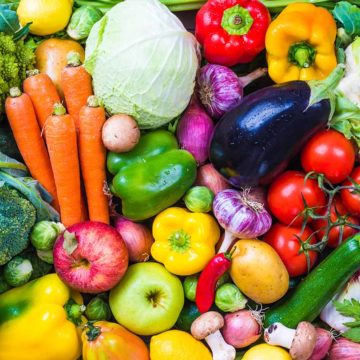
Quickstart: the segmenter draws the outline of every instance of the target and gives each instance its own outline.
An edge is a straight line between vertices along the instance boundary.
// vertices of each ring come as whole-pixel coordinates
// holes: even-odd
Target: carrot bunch
[[[61,220],[66,227],[87,219],[87,210],[81,189],[81,171],[87,198],[88,210],[90,220],[109,223],[109,210],[108,199],[104,189],[106,182],[106,151],[102,143],[101,134],[102,127],[105,121],[105,112],[92,93],[91,77],[84,69],[77,54],[69,53],[68,60],[68,66],[63,70],[61,82],[69,115],[61,102],[55,86],[48,75],[33,71],[23,84],[24,94],[17,88],[12,89],[5,105],[7,115],[16,141],[26,164],[32,176],[40,182],[52,195],[54,199],[53,206],[60,210]],[[41,135],[44,130],[46,143]]]

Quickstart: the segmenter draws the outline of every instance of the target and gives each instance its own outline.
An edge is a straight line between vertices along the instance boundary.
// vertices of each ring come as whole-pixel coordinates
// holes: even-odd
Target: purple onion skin
[[[360,358],[360,344],[352,342],[352,341],[342,338],[335,340],[330,350],[329,359],[330,360],[359,360]]]
[[[237,237],[242,238],[255,238],[264,234],[269,230],[272,224],[272,219],[270,214],[268,213],[263,204],[251,200],[246,193],[231,189],[227,189],[220,192],[216,195],[213,204],[213,212],[218,221],[223,228]]]
[[[194,96],[189,106],[180,120],[177,129],[177,138],[181,149],[189,151],[194,157],[198,165],[205,163],[208,158],[208,151],[211,138],[213,133],[214,127],[213,121]]]
[[[226,112],[237,106],[243,98],[243,87],[236,74],[230,69],[224,66],[212,64],[208,64],[200,69],[197,81],[198,83],[198,87],[197,92],[200,99],[206,110],[214,119],[218,119]]]
[[[331,333],[328,331],[321,328],[316,328],[317,336],[316,344],[315,347],[311,356],[308,360],[324,360],[329,351],[333,342],[333,338]]]

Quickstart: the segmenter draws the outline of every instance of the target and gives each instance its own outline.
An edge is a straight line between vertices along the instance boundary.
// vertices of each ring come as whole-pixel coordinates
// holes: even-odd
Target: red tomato
[[[317,181],[313,179],[307,179],[305,183],[305,174],[298,171],[286,171],[278,177],[275,180],[271,185],[268,192],[268,204],[271,212],[278,220],[287,225],[291,224],[293,226],[301,226],[304,220],[304,215],[297,216],[305,209],[304,198],[308,207],[314,207],[321,208],[325,206],[326,202],[325,194],[323,192],[318,186]]]
[[[343,230],[342,242],[346,239],[355,234],[357,230],[349,226],[341,225],[332,228],[329,233],[327,246],[334,248],[340,245],[340,233],[341,227]],[[349,212],[342,203],[340,198],[336,198],[333,202],[331,207],[330,216],[331,221],[334,222],[338,220],[340,216],[345,216],[349,214]],[[327,219],[316,219],[311,224],[311,228],[319,231],[315,234],[320,242],[326,233],[327,225]],[[346,221],[356,225],[360,225],[359,224],[358,220],[350,216],[347,216]],[[320,215],[325,215],[327,209],[323,209],[320,213]]]
[[[323,130],[318,132],[307,142],[302,151],[301,156],[301,162],[303,169],[307,172],[314,171],[318,173],[324,174],[327,179],[333,184],[339,183],[345,180],[350,174],[355,162],[355,150],[351,142],[338,132],[330,129],[331,130]]]
[[[352,215],[359,216],[360,216],[360,194],[355,192],[351,190],[345,189],[340,192],[341,196],[341,198],[345,207],[350,211]],[[360,167],[356,167],[353,171],[350,176],[354,182],[360,185]],[[343,183],[344,186],[349,186],[354,185],[348,180]]]
[[[305,227],[305,231],[301,234],[301,227],[291,227],[278,223],[271,227],[271,228],[262,239],[274,248],[282,260],[287,269],[290,276],[293,277],[302,275],[307,273],[308,269],[307,259],[305,253],[300,251],[302,247],[300,242],[304,242],[309,239],[309,243],[312,244],[316,243],[316,238],[312,231],[309,227]],[[316,251],[308,251],[310,269],[315,263],[318,255]]]

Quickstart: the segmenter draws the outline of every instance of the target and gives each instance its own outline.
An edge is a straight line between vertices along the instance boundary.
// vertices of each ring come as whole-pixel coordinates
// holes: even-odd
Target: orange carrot
[[[82,212],[81,211],[81,198],[80,171],[78,158],[77,137],[75,126],[73,118],[69,115],[61,103],[54,104],[54,113],[47,119],[45,127],[45,133],[51,164],[53,170],[60,208],[61,220],[66,227],[72,225],[81,221]]]
[[[105,121],[105,112],[103,108],[99,106],[96,96],[90,96],[87,103],[80,111],[79,118],[79,149],[81,169],[86,192],[90,220],[103,222],[109,224],[109,200],[104,191],[106,180],[106,150],[102,142],[102,128]]]
[[[53,197],[53,204],[56,209],[59,210],[56,191],[56,187],[48,153],[43,139],[41,136],[41,131],[38,124],[34,108],[30,98],[27,94],[21,92],[19,88],[14,87],[10,89],[10,96],[6,99],[5,106],[6,114],[15,139],[21,154],[27,166],[32,177],[40,182]]]
[[[93,94],[92,87],[92,82],[90,74],[86,71],[81,62],[79,53],[75,52],[68,52],[68,65],[63,70],[61,76],[61,86],[63,90],[66,104],[69,113],[74,119],[77,131],[79,128],[79,113],[81,108],[86,105],[88,97]]]
[[[29,77],[23,82],[24,92],[29,95],[33,104],[38,120],[41,129],[43,129],[46,121],[48,117],[52,114],[53,110],[54,104],[60,102],[60,98],[55,86],[50,77],[46,73],[41,73],[37,70],[32,70],[28,72]]]

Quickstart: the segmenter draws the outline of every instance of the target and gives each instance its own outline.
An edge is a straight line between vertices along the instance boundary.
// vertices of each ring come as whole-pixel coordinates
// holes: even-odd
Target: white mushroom
[[[270,345],[276,345],[290,349],[290,354],[293,360],[308,360],[312,354],[315,347],[317,336],[316,329],[311,323],[307,322],[300,322],[298,325],[296,330],[288,328],[280,323],[274,323],[264,331],[264,338],[266,342]]]
[[[194,338],[201,340],[205,339],[212,351],[213,356],[213,360],[234,360],[236,356],[236,351],[234,347],[230,345],[225,342],[220,331],[219,331],[224,325],[224,320],[221,314],[213,311],[210,311],[203,314],[195,320],[192,324],[191,328],[191,332]]]

